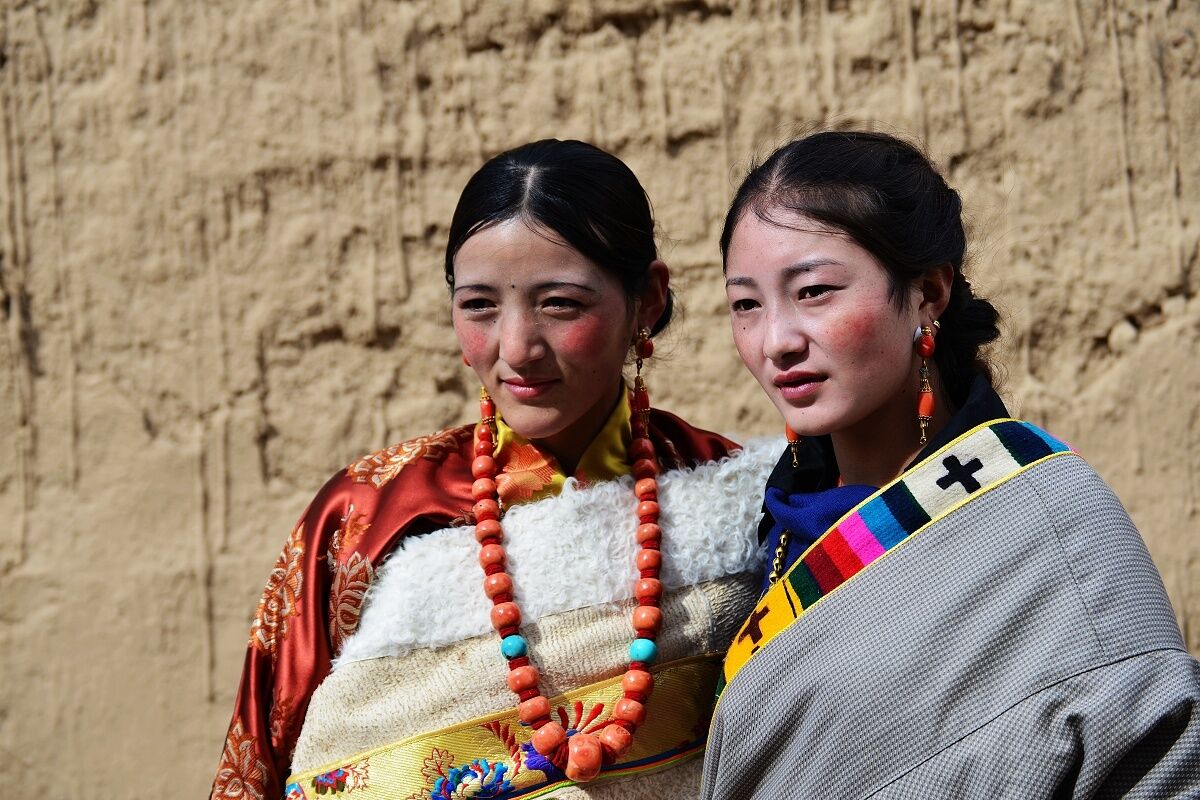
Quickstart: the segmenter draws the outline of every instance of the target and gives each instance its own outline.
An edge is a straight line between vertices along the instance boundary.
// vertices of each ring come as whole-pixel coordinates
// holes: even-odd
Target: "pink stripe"
[[[884,548],[872,534],[859,514],[855,513],[840,524],[838,528],[843,538],[864,565],[869,564],[885,552]]]

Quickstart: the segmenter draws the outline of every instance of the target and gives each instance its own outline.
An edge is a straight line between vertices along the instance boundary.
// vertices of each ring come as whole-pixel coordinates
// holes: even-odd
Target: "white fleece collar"
[[[527,624],[547,615],[633,597],[636,521],[632,478],[627,477],[583,488],[570,479],[559,496],[513,507],[504,517],[505,545],[517,600]],[[483,593],[474,526],[443,529],[404,541],[385,561],[368,593],[358,631],[346,640],[336,665],[387,655],[399,655],[417,647],[436,647],[490,633],[489,601]],[[778,440],[757,440],[725,460],[665,473],[659,479],[660,524],[664,528],[662,581],[670,589],[759,569],[757,533],[765,481],[784,445]]]

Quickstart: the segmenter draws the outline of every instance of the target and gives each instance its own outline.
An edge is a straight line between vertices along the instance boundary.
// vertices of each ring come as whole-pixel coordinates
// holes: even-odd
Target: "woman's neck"
[[[853,426],[831,434],[832,445],[843,483],[881,487],[898,477],[924,446],[919,443],[920,430],[916,414],[917,402],[916,391],[911,398],[908,393],[885,404],[873,414]],[[951,416],[948,399],[935,375],[931,375],[936,400],[934,415],[929,427],[928,435],[931,439],[947,424]]]
[[[552,436],[542,439],[533,440],[534,444],[554,457],[565,476],[573,476],[581,459],[605,425],[620,400],[625,384],[621,379],[608,395],[600,398],[594,406],[565,430]]]

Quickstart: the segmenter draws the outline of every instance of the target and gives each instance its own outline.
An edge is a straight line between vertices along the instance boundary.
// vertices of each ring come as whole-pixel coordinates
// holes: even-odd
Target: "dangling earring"
[[[800,439],[799,435],[788,426],[785,426],[785,432],[792,458],[792,464],[793,468],[798,468],[798,447]]]
[[[923,446],[928,442],[928,428],[932,420],[935,408],[935,401],[929,377],[928,359],[932,357],[936,349],[935,334],[940,325],[936,320],[932,327],[923,325],[916,328],[914,335],[915,348],[922,360],[920,368],[920,392],[918,406],[918,421],[920,429],[919,444]]]
[[[647,436],[650,403],[649,405],[648,391],[642,376],[643,362],[653,355],[654,347],[649,328],[643,327],[638,330],[634,345],[636,358],[635,365],[635,377],[632,407],[634,415],[633,435],[635,439]]]

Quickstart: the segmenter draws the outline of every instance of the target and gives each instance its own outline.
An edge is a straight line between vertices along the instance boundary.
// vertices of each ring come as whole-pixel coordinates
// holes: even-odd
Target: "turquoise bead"
[[[509,659],[521,657],[527,655],[527,644],[523,637],[517,634],[513,634],[503,638],[501,642],[501,651],[504,656]]]
[[[657,647],[655,642],[651,640],[642,638],[637,638],[632,643],[630,647],[630,660],[648,663],[653,662],[657,655]]]

